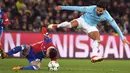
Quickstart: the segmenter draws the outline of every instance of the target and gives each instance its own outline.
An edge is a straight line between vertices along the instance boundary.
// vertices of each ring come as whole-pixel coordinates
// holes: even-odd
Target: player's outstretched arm
[[[78,6],[55,6],[54,9],[58,11],[63,10],[71,10],[83,12],[87,12],[86,8],[87,10],[87,7],[85,6],[82,7]],[[89,6],[88,5],[88,7],[89,7]]]
[[[116,20],[111,20],[113,21],[109,22],[112,26],[118,33],[120,36],[123,42],[123,44],[127,44],[130,45],[129,41],[126,39],[124,37],[120,29],[115,21]]]
[[[107,22],[108,20],[108,22],[116,31],[119,35],[122,40],[123,44],[127,44],[130,45],[130,43],[123,35],[123,34],[118,26],[116,22],[107,11],[105,15]]]

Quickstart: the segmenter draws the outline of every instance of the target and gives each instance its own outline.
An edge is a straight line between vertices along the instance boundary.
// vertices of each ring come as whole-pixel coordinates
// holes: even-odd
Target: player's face
[[[98,16],[99,16],[103,14],[104,10],[103,8],[97,7],[97,10],[96,11]]]

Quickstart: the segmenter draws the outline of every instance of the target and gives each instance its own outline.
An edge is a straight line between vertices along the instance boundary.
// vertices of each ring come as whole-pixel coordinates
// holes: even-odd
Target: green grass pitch
[[[22,71],[23,70],[17,71],[13,71],[10,69],[14,66],[20,65],[27,66],[28,64],[27,60],[25,59],[20,59],[14,58],[16,59],[12,58],[14,59],[0,59],[0,73],[130,73],[130,60],[105,60],[102,62],[95,63],[91,63],[89,59],[59,59],[58,61],[60,65],[59,71],[53,72],[55,71],[48,71],[47,65],[49,61],[49,59],[44,59],[41,65],[41,69],[36,71],[28,71],[30,70]]]

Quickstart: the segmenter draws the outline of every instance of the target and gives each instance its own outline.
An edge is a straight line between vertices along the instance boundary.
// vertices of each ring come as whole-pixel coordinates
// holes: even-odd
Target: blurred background
[[[47,27],[50,24],[56,23],[56,24],[60,23],[64,21],[70,21],[74,19],[79,17],[79,16],[83,14],[83,13],[76,11],[56,11],[52,8],[57,5],[62,5],[79,6],[86,6],[96,4],[98,0],[0,0],[0,6],[1,6],[3,11],[6,12],[11,23],[7,26],[5,26],[5,31],[11,30],[12,31],[19,31],[40,32],[41,30],[41,26]],[[130,19],[130,1],[128,0],[111,0],[107,9],[110,13],[112,16],[116,21],[120,28],[124,35],[125,34],[130,34],[130,23],[129,25]],[[105,22],[103,22],[96,27],[101,29],[98,30],[103,34],[108,33],[110,34],[115,32],[111,26],[107,23]],[[75,33],[76,30],[76,33],[83,33],[82,29],[75,29],[77,30],[72,29],[68,29],[64,28],[65,29],[56,29],[59,31],[51,30],[48,31],[57,33],[61,32],[65,32],[64,33],[68,32]]]

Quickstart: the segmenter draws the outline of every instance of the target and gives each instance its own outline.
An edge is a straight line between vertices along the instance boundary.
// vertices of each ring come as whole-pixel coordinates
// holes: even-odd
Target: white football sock
[[[97,40],[95,40],[92,45],[92,56],[98,56],[98,52],[99,48],[98,49],[99,45],[99,41]]]
[[[72,27],[70,22],[65,21],[65,22],[60,23],[57,27],[59,28],[62,27],[71,28]]]

